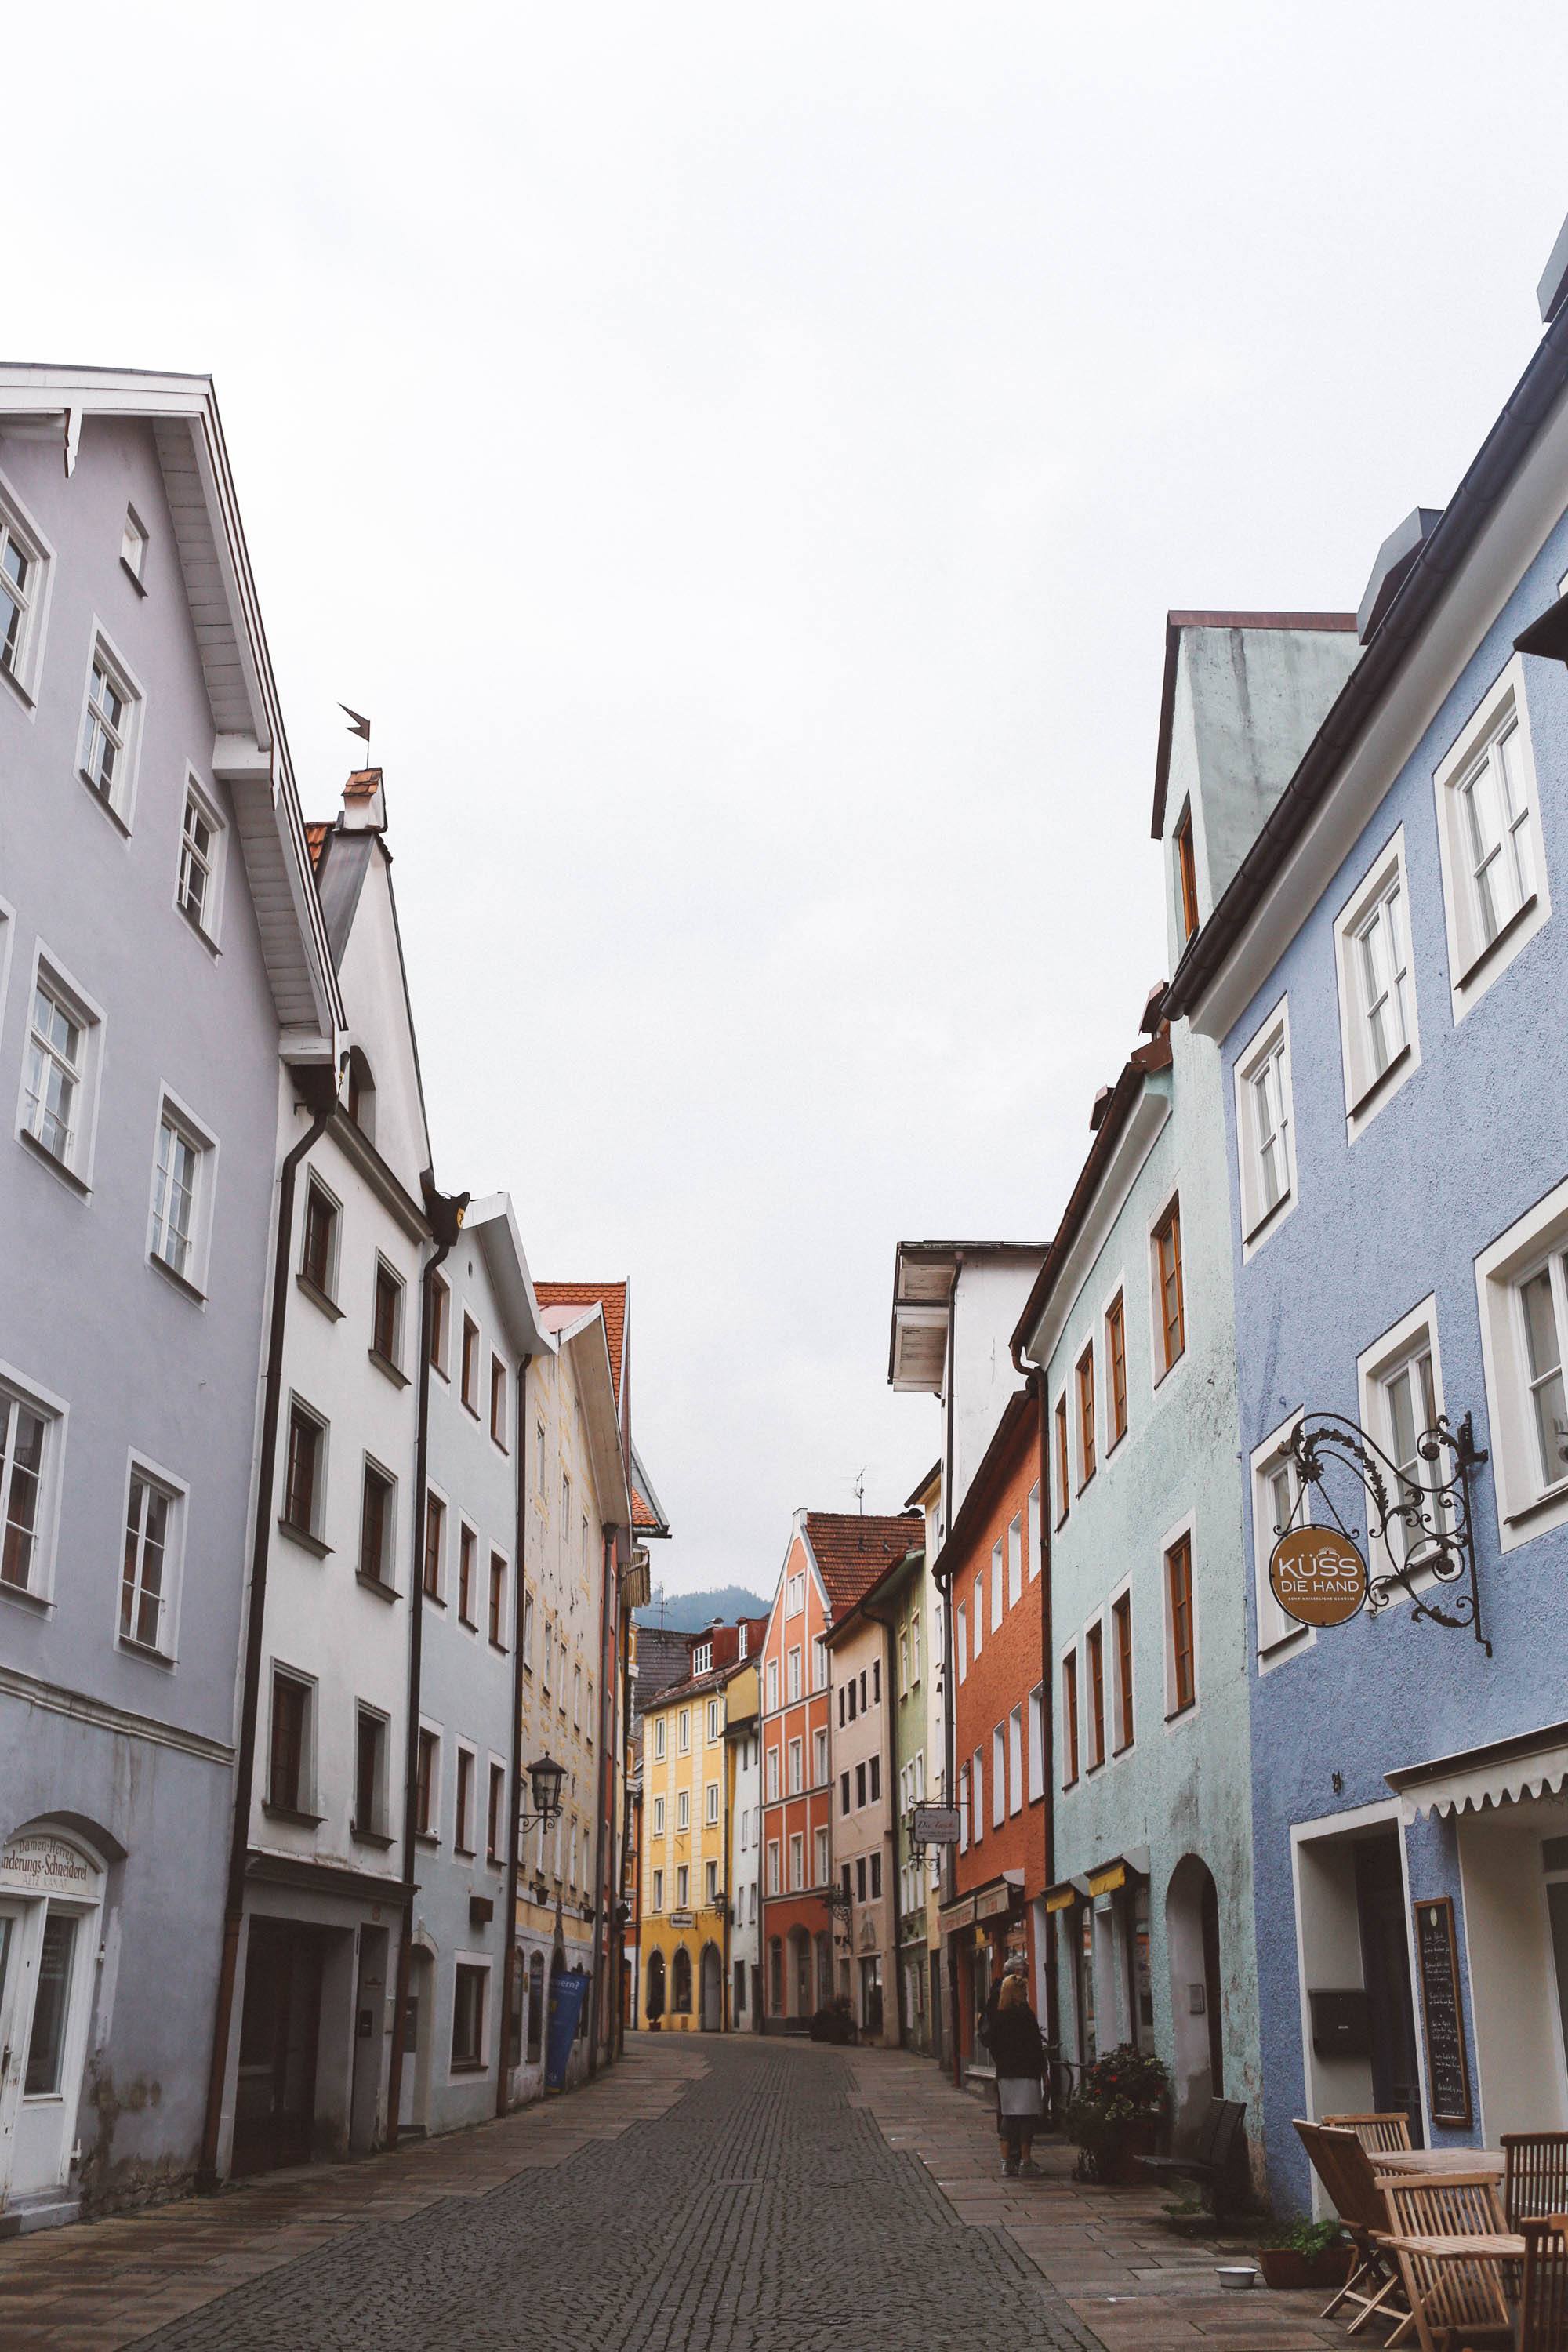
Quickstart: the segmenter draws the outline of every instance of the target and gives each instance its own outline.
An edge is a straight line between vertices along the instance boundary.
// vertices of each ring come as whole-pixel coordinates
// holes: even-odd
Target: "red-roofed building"
[[[769,1618],[762,1654],[762,1832],[764,2030],[804,2032],[812,2015],[835,1994],[833,1919],[827,1899],[832,1881],[832,1741],[826,1633],[921,1536],[919,1514],[889,1517],[798,1510]]]

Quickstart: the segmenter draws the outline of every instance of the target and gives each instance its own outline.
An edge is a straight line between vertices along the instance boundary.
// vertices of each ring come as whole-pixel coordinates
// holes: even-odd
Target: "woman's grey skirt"
[[[1043,2112],[1042,2083],[1035,2077],[999,2077],[996,2084],[999,2113],[1005,2117],[1038,2117]]]

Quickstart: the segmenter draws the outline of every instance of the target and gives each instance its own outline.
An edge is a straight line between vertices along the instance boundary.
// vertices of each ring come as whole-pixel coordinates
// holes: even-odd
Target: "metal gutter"
[[[519,1359],[516,1373],[517,1395],[516,1439],[517,1450],[513,1668],[510,1735],[510,1806],[501,2016],[496,2105],[498,2118],[508,2111],[511,2039],[517,1900],[520,1868],[522,1732],[521,1709],[526,1591],[525,1551],[527,1500],[527,1406],[526,1376],[534,1356],[531,1350]]]

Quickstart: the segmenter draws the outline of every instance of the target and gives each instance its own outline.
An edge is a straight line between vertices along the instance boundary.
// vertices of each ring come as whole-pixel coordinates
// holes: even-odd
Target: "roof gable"
[[[828,1601],[830,1620],[835,1621],[856,1605],[897,1559],[900,1559],[923,1537],[923,1517],[914,1510],[895,1516],[805,1511],[805,1532]]]

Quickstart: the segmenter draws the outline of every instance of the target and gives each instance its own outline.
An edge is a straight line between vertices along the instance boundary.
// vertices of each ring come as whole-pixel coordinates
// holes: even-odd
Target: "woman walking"
[[[1043,2110],[1042,2084],[1044,2052],[1038,2023],[1030,2006],[1024,1975],[1006,1974],[989,2033],[989,2049],[995,2066],[998,2104],[998,2132],[1004,2147],[1004,2176],[1038,2178],[1041,2170],[1032,2158],[1032,2144]]]

